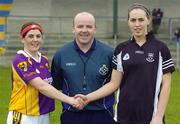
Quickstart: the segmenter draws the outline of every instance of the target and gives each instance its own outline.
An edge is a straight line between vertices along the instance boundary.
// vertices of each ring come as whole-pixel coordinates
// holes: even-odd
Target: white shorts
[[[36,116],[31,116],[22,114],[18,112],[13,111],[9,111],[7,119],[7,124],[50,124],[49,117],[49,113],[47,114]]]

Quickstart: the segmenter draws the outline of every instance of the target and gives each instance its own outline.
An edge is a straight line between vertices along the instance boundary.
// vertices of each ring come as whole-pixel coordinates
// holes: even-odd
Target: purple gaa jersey
[[[28,82],[32,79],[39,77],[47,83],[52,84],[52,79],[49,66],[48,59],[40,53],[38,53],[39,57],[39,61],[34,58],[28,53],[22,50],[21,50],[19,51],[18,51],[16,56],[12,63],[12,92],[9,107],[10,112],[11,110],[15,111],[28,115],[40,115],[48,113],[54,110],[54,100],[42,94],[35,88],[31,86]]]

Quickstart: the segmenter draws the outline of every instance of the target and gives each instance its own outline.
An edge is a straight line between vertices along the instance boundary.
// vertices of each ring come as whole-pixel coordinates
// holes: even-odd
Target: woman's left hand
[[[150,124],[163,124],[162,117],[158,116],[154,116],[151,121]]]

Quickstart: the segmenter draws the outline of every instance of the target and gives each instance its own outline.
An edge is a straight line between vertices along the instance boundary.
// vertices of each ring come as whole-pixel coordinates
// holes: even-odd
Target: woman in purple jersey
[[[42,27],[38,24],[34,22],[28,22],[22,26],[20,33],[21,42],[23,43],[24,49],[18,51],[16,56],[12,62],[12,92],[9,105],[9,111],[7,120],[7,124],[49,124],[49,113],[54,110],[54,99],[60,100],[80,109],[81,107],[79,103],[83,104],[81,99],[76,99],[72,97],[67,96],[63,94],[52,86],[53,81],[51,75],[48,60],[46,56],[42,55],[39,51],[40,48],[43,43],[43,38]]]
[[[118,124],[163,124],[165,111],[167,105],[170,92],[171,77],[171,73],[175,70],[172,58],[171,57],[170,52],[166,45],[162,42],[155,38],[151,32],[148,32],[148,28],[151,22],[151,14],[148,8],[141,4],[136,3],[131,6],[128,11],[128,25],[132,33],[132,37],[128,40],[124,42],[119,44],[116,48],[114,53],[112,63],[113,69],[111,77],[111,81],[96,91],[85,96],[83,95],[76,95],[76,97],[80,97],[85,100],[87,105],[90,102],[106,96],[118,89],[117,98],[117,104],[115,108],[115,114],[114,118]]]

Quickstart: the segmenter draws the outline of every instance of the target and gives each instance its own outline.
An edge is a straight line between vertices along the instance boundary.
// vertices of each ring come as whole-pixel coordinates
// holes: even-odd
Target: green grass
[[[176,70],[175,73],[173,73],[172,79],[171,92],[169,101],[168,106],[166,112],[166,120],[167,124],[179,124],[180,122],[180,70]]]
[[[180,70],[177,70],[174,74],[173,72],[172,80],[170,100],[169,99],[168,107],[166,113],[166,124],[179,124],[180,122],[180,85]],[[0,67],[0,122],[3,124],[7,123],[6,122],[7,115],[8,111],[8,107],[10,95],[11,89],[11,72],[10,68],[2,67]],[[51,124],[59,124],[60,122],[61,107],[60,102],[56,101],[56,107],[55,111],[50,114],[50,116]]]
[[[10,78],[11,80],[10,74],[11,76],[10,71],[10,69],[8,68],[4,68],[0,67],[0,120],[2,124],[5,124],[6,122],[7,114],[8,110],[8,106],[10,95],[11,87],[11,83]]]

